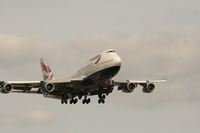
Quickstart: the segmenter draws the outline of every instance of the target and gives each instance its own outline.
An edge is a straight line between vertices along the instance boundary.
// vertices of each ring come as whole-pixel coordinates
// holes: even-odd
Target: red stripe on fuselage
[[[101,56],[102,55],[98,55],[89,60],[90,61],[94,61],[96,59],[100,58]]]

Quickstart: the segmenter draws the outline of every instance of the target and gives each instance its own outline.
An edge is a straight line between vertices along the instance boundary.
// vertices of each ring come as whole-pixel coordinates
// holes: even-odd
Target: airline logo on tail
[[[53,73],[51,69],[47,63],[45,63],[43,59],[40,59],[41,67],[43,75],[44,80],[55,80],[54,74]]]

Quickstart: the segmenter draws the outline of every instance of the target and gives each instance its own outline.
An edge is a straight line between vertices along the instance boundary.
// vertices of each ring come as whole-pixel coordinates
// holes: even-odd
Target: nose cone
[[[113,64],[116,66],[121,66],[122,62],[121,58],[116,54],[113,58]]]

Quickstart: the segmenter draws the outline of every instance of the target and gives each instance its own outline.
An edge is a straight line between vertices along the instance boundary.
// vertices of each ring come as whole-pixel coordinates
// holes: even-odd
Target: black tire
[[[101,104],[101,100],[99,98],[98,103]]]
[[[87,104],[89,104],[91,100],[90,99],[89,97],[87,100]]]
[[[85,102],[85,98],[82,102],[84,105],[86,101]]]
[[[104,104],[105,102],[104,98],[103,100],[102,98],[101,103]]]
[[[105,99],[107,97],[104,95],[103,94],[102,99]]]
[[[88,100],[90,104],[91,100],[91,99],[89,98]]]
[[[74,103],[75,105],[78,101],[77,97],[75,100],[74,98]]]
[[[61,100],[61,104],[64,104],[64,100]]]

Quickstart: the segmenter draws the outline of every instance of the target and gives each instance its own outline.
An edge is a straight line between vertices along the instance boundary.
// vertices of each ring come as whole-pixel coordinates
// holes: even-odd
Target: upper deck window
[[[114,50],[110,50],[105,53],[109,53],[116,52]]]

